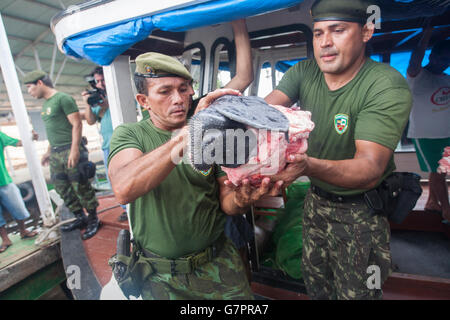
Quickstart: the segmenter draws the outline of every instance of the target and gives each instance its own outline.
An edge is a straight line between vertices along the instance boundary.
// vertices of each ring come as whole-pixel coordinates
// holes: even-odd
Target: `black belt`
[[[311,188],[312,192],[321,197],[333,202],[345,203],[352,202],[360,202],[364,201],[364,193],[355,195],[351,195],[347,196],[337,195],[326,191],[316,186],[312,185]]]
[[[60,152],[71,149],[71,144],[69,144],[65,145],[56,147],[51,147],[51,151],[54,152]]]

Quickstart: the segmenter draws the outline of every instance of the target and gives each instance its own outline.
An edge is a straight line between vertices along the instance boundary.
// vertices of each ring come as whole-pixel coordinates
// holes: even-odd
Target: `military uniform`
[[[130,203],[129,217],[134,237],[134,241],[132,258],[127,261],[129,274],[140,295],[145,299],[253,299],[242,261],[238,252],[231,242],[223,236],[226,216],[220,208],[218,178],[226,174],[216,166],[207,171],[201,172],[194,170],[185,160],[175,167],[161,183],[149,192]],[[119,152],[127,148],[138,149],[144,153],[148,153],[164,144],[172,138],[172,132],[163,130],[157,127],[149,119],[136,123],[124,124],[116,128],[111,139],[109,161]],[[190,80],[191,76],[181,63],[170,57],[156,53],[147,53],[136,58],[136,73],[147,78],[164,77],[180,77]],[[118,280],[119,285],[128,280]]]
[[[386,216],[374,215],[364,201],[365,189],[350,189],[330,184],[317,178],[311,177],[312,187],[305,200],[304,217],[302,270],[308,294],[312,299],[377,299],[382,297],[382,290],[369,286],[367,282],[371,274],[368,270],[371,265],[379,267],[381,285],[391,272],[391,262],[389,246],[390,232]],[[291,101],[297,101],[301,109],[312,112],[312,121],[316,124],[308,139],[308,156],[320,159],[337,160],[352,159],[356,151],[355,140],[371,141],[395,150],[407,121],[412,101],[408,86],[401,74],[389,66],[367,59],[356,76],[346,85],[334,91],[330,91],[315,60],[308,60],[300,62],[287,71],[277,88],[289,97]],[[365,23],[367,3],[360,1],[339,1],[324,0],[316,1],[312,7],[313,21],[344,21]],[[378,185],[396,169],[392,156]]]
[[[51,150],[50,159],[50,168],[51,178],[57,192],[59,194],[70,211],[73,212],[77,220],[72,223],[62,227],[62,231],[70,231],[74,229],[84,227],[87,223],[88,229],[83,235],[83,239],[87,239],[95,234],[99,226],[99,222],[96,211],[98,204],[94,190],[89,181],[84,181],[81,177],[79,166],[72,168],[68,168],[68,162],[72,141],[72,126],[67,117],[74,112],[78,112],[78,108],[74,99],[65,93],[57,92],[44,102],[41,113],[45,126],[47,135]],[[44,78],[46,75],[43,71],[36,70],[25,75],[24,80],[24,84],[33,83]],[[80,145],[80,156],[78,164],[80,164],[88,161],[88,152],[84,145]],[[84,207],[89,213],[87,219],[83,211]]]

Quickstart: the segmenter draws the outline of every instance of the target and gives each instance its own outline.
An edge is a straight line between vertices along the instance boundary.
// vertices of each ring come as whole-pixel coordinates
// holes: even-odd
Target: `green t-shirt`
[[[312,112],[312,120],[316,125],[308,140],[308,155],[319,159],[340,160],[353,158],[356,150],[355,140],[364,140],[374,142],[395,150],[407,122],[412,104],[412,100],[408,84],[401,74],[390,66],[368,59],[360,71],[350,82],[338,90],[330,91],[320,70],[315,60],[306,60],[298,63],[287,71],[277,88],[288,96],[292,102],[297,102],[301,109]],[[366,190],[348,189],[329,184],[315,178],[310,178],[313,184],[329,192],[341,195],[348,195],[361,193]],[[392,157],[379,183],[396,168]]]
[[[224,229],[225,215],[220,209],[219,196],[219,185],[215,179],[225,174],[217,167],[212,168],[209,172],[203,173],[195,171],[187,162],[183,161],[175,167],[161,184],[143,196],[130,203],[130,220],[135,240],[144,248],[164,257],[173,259],[203,250],[214,242],[220,236]],[[147,153],[166,143],[171,137],[171,132],[162,130],[154,126],[151,120],[125,124],[116,128],[111,139],[108,163],[119,151],[129,148],[135,148]]]
[[[78,108],[74,99],[67,94],[61,92],[57,92],[43,104],[41,115],[45,125],[48,141],[52,147],[56,147],[71,144],[72,140],[72,126],[67,117],[70,113],[78,112]]]
[[[9,184],[13,181],[9,174],[6,168],[5,161],[4,152],[4,148],[7,146],[16,146],[16,145],[19,140],[11,137],[1,132],[0,133],[0,147],[2,151],[1,150],[0,157],[0,186],[4,186]]]

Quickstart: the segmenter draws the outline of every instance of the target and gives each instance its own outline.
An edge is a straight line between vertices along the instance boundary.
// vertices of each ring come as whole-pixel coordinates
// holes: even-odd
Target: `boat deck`
[[[41,247],[34,244],[36,238],[28,239],[21,239],[19,234],[8,234],[13,244],[9,249],[0,254],[0,300],[17,299],[21,299],[32,300],[40,298],[64,281],[66,277],[64,271],[62,264],[60,250],[59,241],[55,241],[46,245],[45,247]]]
[[[103,286],[110,281],[112,274],[111,268],[108,264],[108,260],[116,253],[116,243],[119,231],[122,229],[129,229],[128,222],[119,222],[117,218],[122,214],[123,210],[115,199],[113,195],[105,195],[98,198],[100,205],[98,208],[98,216],[102,223],[102,226],[96,236],[82,242],[86,252],[96,253],[88,255],[89,262],[94,272],[98,279],[99,283]]]

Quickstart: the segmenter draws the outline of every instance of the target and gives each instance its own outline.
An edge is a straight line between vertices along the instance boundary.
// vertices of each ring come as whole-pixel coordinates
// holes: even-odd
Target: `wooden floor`
[[[95,236],[83,242],[90,264],[100,283],[103,287],[111,279],[112,273],[111,269],[108,263],[109,258],[116,253],[116,242],[118,234],[121,229],[128,229],[128,222],[118,222],[118,217],[122,214],[123,210],[115,199],[113,195],[108,196],[102,196],[98,198],[100,204],[97,211],[102,213],[97,214],[102,224],[101,228]]]
[[[59,241],[55,241],[48,243],[45,247],[41,247],[34,244],[36,238],[26,239],[21,239],[19,234],[8,234],[13,245],[4,252],[0,254],[0,299],[3,299],[5,295],[11,295],[11,288],[15,288],[15,293],[23,289],[16,287],[20,283],[48,267],[54,264],[61,259]],[[45,291],[45,286],[40,286],[34,283],[32,288],[28,288],[25,290],[29,295],[20,297],[21,299],[36,298]],[[64,271],[61,267],[60,273],[64,276]]]

